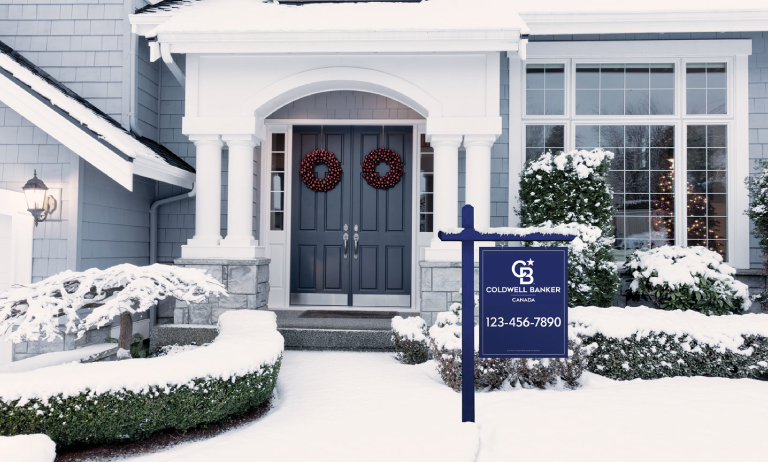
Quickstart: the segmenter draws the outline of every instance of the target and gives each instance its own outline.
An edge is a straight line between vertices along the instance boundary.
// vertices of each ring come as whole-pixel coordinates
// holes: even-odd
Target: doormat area
[[[346,318],[369,319],[391,319],[398,314],[395,312],[384,312],[362,311],[336,311],[314,310],[309,310],[302,312],[299,316],[299,318]]]

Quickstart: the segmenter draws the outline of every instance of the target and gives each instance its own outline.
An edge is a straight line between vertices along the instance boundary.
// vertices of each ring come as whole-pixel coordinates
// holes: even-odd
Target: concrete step
[[[285,349],[290,350],[337,350],[360,351],[393,351],[393,346],[391,340],[391,331],[378,329],[334,329],[312,328],[277,328],[285,340]]]

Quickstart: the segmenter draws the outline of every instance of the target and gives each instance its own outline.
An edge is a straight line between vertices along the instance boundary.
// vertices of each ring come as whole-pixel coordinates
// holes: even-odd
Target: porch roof
[[[323,33],[315,36],[315,40],[328,40],[331,33],[355,33],[358,40],[362,32],[384,41],[394,32],[511,31],[534,35],[701,32],[751,31],[768,29],[768,5],[759,0],[733,0],[726,2],[691,0],[648,0],[640,2],[618,2],[614,0],[594,0],[590,2],[576,2],[568,0],[433,0],[418,2],[325,2],[296,5],[257,0],[164,0],[144,7],[131,16],[134,32],[150,37],[195,33],[275,33],[290,34]]]
[[[5,44],[0,41],[0,100],[27,119],[42,129],[126,188],[131,190],[134,174],[177,185],[191,188],[195,174],[194,168],[165,147],[146,138],[140,137],[125,129],[115,120]]]

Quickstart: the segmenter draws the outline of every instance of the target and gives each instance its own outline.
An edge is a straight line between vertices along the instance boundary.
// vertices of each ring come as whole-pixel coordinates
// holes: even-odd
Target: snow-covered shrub
[[[0,436],[0,455],[2,455],[2,460],[8,462],[54,462],[56,455],[56,447],[54,442],[47,436],[43,434],[37,434],[33,435]]]
[[[426,323],[423,318],[417,316],[404,318],[396,315],[392,320],[392,339],[398,361],[405,364],[420,364],[426,362],[428,358],[427,330]]]
[[[588,345],[587,370],[616,380],[649,379],[679,376],[702,376],[736,378],[768,378],[768,314],[748,314],[740,316],[709,317],[693,311],[662,311],[646,307],[608,308],[580,307],[569,311],[570,330],[583,337],[584,344]]]
[[[226,290],[222,284],[202,270],[158,264],[142,267],[126,264],[122,264],[103,270],[92,268],[83,272],[65,271],[28,286],[16,286],[0,294],[0,334],[7,332],[7,339],[14,342],[46,340],[50,341],[64,333],[76,333],[79,339],[87,331],[111,324],[116,317],[120,317],[121,331],[118,358],[130,357],[131,332],[132,322],[130,315],[148,310],[158,301],[170,296],[187,302],[198,303],[210,295],[226,295]],[[60,325],[61,315],[67,324]]]
[[[761,170],[758,174],[751,176],[746,179],[746,183],[750,194],[750,204],[746,213],[753,223],[754,227],[752,231],[753,235],[758,239],[763,256],[764,271],[768,274],[768,162],[761,162],[759,166]],[[765,306],[768,302],[768,287],[754,300]]]
[[[620,281],[612,250],[614,242],[612,218],[615,212],[613,204],[613,192],[608,180],[608,172],[613,153],[598,149],[591,151],[577,151],[553,154],[547,151],[534,161],[529,162],[520,177],[519,214],[521,227],[570,225],[579,231],[579,238],[569,244],[569,305],[581,305],[609,306],[618,290]],[[562,246],[564,243],[534,243],[530,245]]]
[[[747,284],[734,280],[735,269],[724,263],[720,254],[702,247],[665,246],[649,250],[639,250],[628,256],[627,267],[631,272],[633,278],[630,288],[636,295],[648,298],[656,308],[667,310],[695,310],[708,315],[741,314],[751,306]]]
[[[220,334],[211,345],[170,356],[114,362],[73,363],[25,372],[0,375],[0,435],[45,433],[60,446],[96,444],[145,438],[153,433],[167,429],[185,430],[240,414],[268,399],[275,386],[282,359],[283,338],[277,331],[275,313],[263,311],[239,310],[223,313],[219,319]]]
[[[582,372],[586,364],[580,339],[575,337],[569,340],[569,359],[519,359],[497,358],[480,358],[478,354],[479,346],[479,328],[475,325],[475,388],[479,390],[494,390],[500,388],[507,382],[512,384],[519,383],[544,389],[549,384],[555,384],[561,379],[568,388],[576,388]],[[454,304],[449,311],[439,313],[436,324],[430,328],[430,351],[436,362],[437,370],[446,385],[457,391],[461,391],[462,371],[462,347],[461,340],[462,334],[460,321],[461,309],[460,304]]]

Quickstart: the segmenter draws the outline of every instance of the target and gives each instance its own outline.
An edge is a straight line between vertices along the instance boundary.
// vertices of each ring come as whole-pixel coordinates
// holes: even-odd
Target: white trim
[[[402,126],[424,124],[427,119],[265,119],[263,123],[269,127],[270,133],[281,133],[281,130],[286,130],[288,125],[365,125]],[[281,128],[274,128],[278,126]]]
[[[510,59],[510,95],[519,95],[520,104],[514,109],[510,105],[510,139],[514,139],[512,129],[529,125],[565,125],[565,150],[575,149],[575,125],[675,125],[675,169],[677,180],[675,184],[675,243],[685,246],[687,239],[687,194],[684,177],[686,170],[686,141],[685,129],[686,125],[726,125],[728,130],[728,147],[727,231],[729,264],[738,268],[749,268],[749,221],[743,214],[748,204],[748,194],[744,181],[749,172],[748,56],[752,48],[752,40],[681,40],[582,42],[532,42],[528,48],[529,63],[566,63],[566,108],[564,116],[525,116],[525,65],[520,65],[516,71]],[[675,65],[675,109],[673,115],[653,116],[649,115],[637,116],[632,115],[600,116],[575,114],[575,68],[578,63],[671,63]],[[727,114],[712,114],[686,115],[686,87],[685,74],[686,64],[694,62],[725,62],[727,66]],[[518,186],[517,177],[525,162],[525,132],[521,131],[519,144],[510,143],[510,223],[513,222],[513,204]],[[515,110],[519,111],[520,117],[516,120]]]
[[[61,143],[79,155],[128,190],[132,192],[133,182],[133,165],[93,137],[67,120],[42,101],[21,87],[4,75],[0,73],[0,100],[22,116],[27,119]]]
[[[244,101],[241,106],[240,114],[247,117],[255,114],[263,119],[287,104],[306,96],[321,92],[343,90],[363,91],[389,97],[411,108],[425,116],[438,117],[442,115],[442,105],[436,98],[414,84],[394,75],[371,69],[340,66],[308,70],[294,74],[268,86]]]
[[[752,50],[752,39],[725,39],[723,40],[692,40],[606,41],[530,42],[527,49],[528,59],[588,59],[607,60],[616,59],[625,60],[632,59],[637,60],[648,59],[713,57],[722,56],[749,55]]]
[[[136,158],[133,163],[134,167],[134,174],[192,190],[195,180],[196,174],[170,165],[163,161],[144,158]]]
[[[768,26],[768,12],[761,10],[708,12],[692,11],[682,11],[639,13],[630,11],[598,13],[590,12],[568,13],[519,13],[529,28],[531,35],[584,34],[668,33],[683,32],[727,32],[765,30]]]

